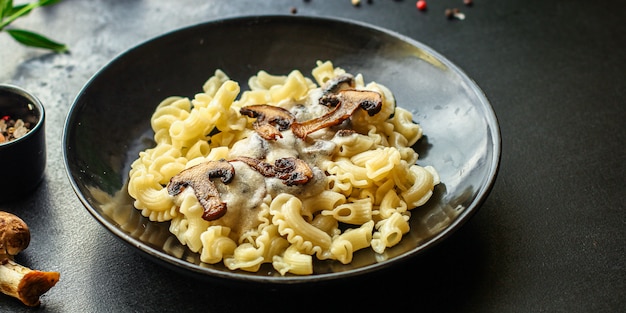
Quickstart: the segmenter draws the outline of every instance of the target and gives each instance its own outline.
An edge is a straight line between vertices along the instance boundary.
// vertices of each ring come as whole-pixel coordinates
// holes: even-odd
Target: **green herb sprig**
[[[64,44],[57,42],[37,33],[22,29],[8,28],[6,27],[19,18],[26,15],[36,8],[54,4],[61,0],[40,0],[30,3],[18,5],[13,5],[13,0],[0,0],[0,32],[5,31],[18,42],[26,46],[47,49],[58,53],[62,53],[68,51],[68,47]]]

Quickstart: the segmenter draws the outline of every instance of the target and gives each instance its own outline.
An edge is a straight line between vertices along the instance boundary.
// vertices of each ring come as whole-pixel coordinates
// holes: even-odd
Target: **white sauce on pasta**
[[[211,263],[223,262],[231,270],[258,271],[262,264],[269,263],[281,274],[307,275],[312,273],[314,259],[350,263],[355,251],[369,247],[378,253],[398,243],[409,228],[410,211],[428,201],[439,178],[434,168],[415,165],[419,155],[410,147],[422,136],[421,128],[413,122],[410,112],[396,106],[392,93],[384,86],[373,82],[365,85],[360,74],[355,79],[357,89],[376,91],[383,96],[383,109],[373,117],[360,112],[340,125],[311,133],[304,141],[288,130],[281,131],[282,137],[275,140],[262,139],[252,128],[253,119],[240,115],[239,110],[244,106],[258,104],[274,105],[289,110],[300,122],[324,115],[330,109],[318,104],[324,82],[346,72],[328,62],[319,62],[312,72],[314,80],[304,77],[297,69],[285,76],[271,75],[263,71],[250,78],[251,89],[240,94],[239,85],[219,70],[203,86],[204,91],[192,99],[173,97],[164,100],[156,109],[151,121],[155,134],[156,147],[142,151],[131,167],[128,192],[135,200],[135,207],[152,220],[160,222],[171,221],[170,231],[193,251],[200,253],[202,262]],[[205,161],[230,160],[242,156],[255,158],[271,164],[279,158],[294,157],[306,161],[313,173],[312,179],[303,185],[287,186],[281,179],[265,177],[242,161],[231,161],[235,171],[234,179],[227,184],[214,180],[221,199],[228,207],[225,216],[212,221],[201,219],[202,209],[192,192],[186,191],[173,198],[167,193],[166,186],[170,178],[185,169]],[[349,129],[348,133],[338,133],[338,129]]]

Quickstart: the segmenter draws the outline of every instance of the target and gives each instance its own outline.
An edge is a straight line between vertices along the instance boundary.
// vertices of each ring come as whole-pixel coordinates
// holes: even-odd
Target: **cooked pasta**
[[[387,87],[375,82],[365,83],[362,74],[353,76],[329,62],[318,61],[309,78],[296,69],[282,76],[260,71],[248,80],[249,90],[241,92],[239,85],[219,69],[203,84],[202,91],[191,99],[183,97],[168,97],[158,104],[151,118],[155,146],[142,151],[132,164],[129,175],[128,192],[134,199],[134,207],[154,222],[170,222],[169,230],[181,243],[200,255],[200,261],[210,264],[222,263],[231,270],[258,271],[265,264],[271,264],[280,275],[308,275],[313,273],[313,262],[327,260],[350,264],[356,251],[369,248],[380,254],[397,244],[409,230],[410,211],[428,201],[440,179],[434,167],[417,165],[419,155],[411,148],[422,136],[422,128],[412,121],[412,113],[396,106],[394,95]],[[201,169],[207,172],[187,174]]]

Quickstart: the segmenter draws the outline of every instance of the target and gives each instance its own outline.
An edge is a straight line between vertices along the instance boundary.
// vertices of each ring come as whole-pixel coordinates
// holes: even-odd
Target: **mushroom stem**
[[[5,294],[14,297],[18,299],[28,306],[36,306],[40,304],[39,298],[59,281],[60,273],[56,272],[46,272],[31,269],[14,262],[14,256],[26,248],[30,242],[30,232],[26,223],[21,219],[15,215],[4,211],[0,211],[0,291]]]
[[[48,272],[33,270],[27,267],[21,265],[5,257],[0,266],[0,290],[5,294],[17,298],[24,304],[28,306],[36,306],[40,304],[40,297],[57,283],[60,277],[60,273],[56,272]]]

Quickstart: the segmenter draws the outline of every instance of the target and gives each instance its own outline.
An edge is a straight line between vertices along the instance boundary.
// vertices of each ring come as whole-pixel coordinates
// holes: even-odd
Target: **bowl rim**
[[[195,278],[242,283],[268,283],[276,285],[287,285],[326,282],[342,278],[360,276],[385,269],[391,265],[409,260],[421,255],[427,250],[438,245],[443,240],[452,235],[474,215],[487,199],[494,186],[499,172],[502,152],[502,141],[500,127],[496,113],[484,92],[465,72],[450,60],[427,45],[412,38],[391,30],[365,22],[347,18],[277,14],[264,14],[260,15],[240,15],[213,19],[174,29],[141,41],[112,58],[90,77],[75,97],[67,114],[64,126],[62,148],[66,171],[72,188],[82,204],[99,223],[125,243],[139,250],[143,256],[150,256],[150,260],[154,261],[185,274],[200,273]],[[471,89],[483,105],[485,122],[490,128],[492,156],[489,160],[489,168],[484,184],[479,186],[471,203],[442,231],[426,240],[419,246],[392,258],[347,271],[297,276],[276,276],[246,275],[236,271],[231,272],[215,270],[197,265],[156,250],[145,243],[130,236],[107,221],[82,193],[70,170],[68,153],[70,129],[81,97],[99,75],[110,65],[143,46],[178,33],[189,31],[195,28],[228,23],[276,22],[283,20],[297,20],[301,22],[329,22],[370,29],[423,50],[433,56],[466,81]]]

